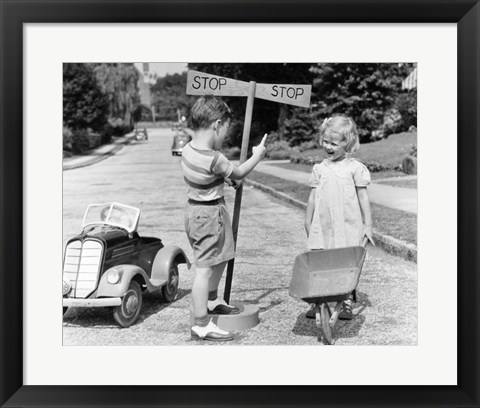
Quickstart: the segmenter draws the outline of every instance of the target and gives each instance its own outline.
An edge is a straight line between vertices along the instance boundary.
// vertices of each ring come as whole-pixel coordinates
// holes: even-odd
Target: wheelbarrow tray
[[[366,253],[366,249],[362,246],[356,246],[334,249],[309,251],[296,256],[294,263],[292,277],[289,290],[290,295],[310,303],[336,302],[348,299],[352,291],[357,287]]]

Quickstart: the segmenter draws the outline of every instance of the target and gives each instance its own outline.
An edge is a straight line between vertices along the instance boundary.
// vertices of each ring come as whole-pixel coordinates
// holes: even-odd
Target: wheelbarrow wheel
[[[334,344],[334,330],[330,323],[331,312],[329,307],[327,303],[322,303],[320,306],[320,313],[321,323],[323,331],[324,336],[324,340],[326,344],[330,345]]]

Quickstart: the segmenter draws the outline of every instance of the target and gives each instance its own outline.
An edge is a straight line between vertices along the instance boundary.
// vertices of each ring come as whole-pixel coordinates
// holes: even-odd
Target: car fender
[[[152,286],[146,273],[143,269],[135,265],[124,264],[122,265],[118,265],[108,269],[101,277],[98,288],[96,297],[122,297],[126,292],[132,279],[136,280],[141,286],[146,284],[148,289]],[[120,276],[120,280],[114,284],[109,283],[107,280],[108,273],[113,270],[116,270]]]
[[[181,264],[182,263],[186,263],[189,270],[191,265],[190,262],[182,249],[176,246],[165,246],[157,252],[154,262],[152,266],[152,280],[167,280],[169,271],[173,263]]]

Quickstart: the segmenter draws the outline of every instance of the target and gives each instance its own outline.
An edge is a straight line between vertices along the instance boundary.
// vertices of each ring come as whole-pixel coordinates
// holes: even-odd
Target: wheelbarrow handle
[[[367,247],[369,241],[367,237],[365,235],[362,240],[361,245],[362,246],[365,248]]]

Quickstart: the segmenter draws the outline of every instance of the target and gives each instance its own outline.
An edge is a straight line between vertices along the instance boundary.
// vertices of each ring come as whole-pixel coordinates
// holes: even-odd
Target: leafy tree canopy
[[[314,105],[313,113],[319,120],[337,113],[342,113],[352,117],[357,124],[361,139],[369,139],[372,131],[381,128],[385,112],[394,105],[396,99],[401,91],[401,83],[412,69],[412,64],[380,63],[356,63],[350,64],[338,63],[330,64],[316,64],[310,69],[314,75],[313,101]]]
[[[119,118],[123,120],[126,125],[131,125],[133,120],[132,115],[133,112],[140,101],[138,83],[139,77],[139,73],[132,63],[97,63],[93,64],[89,64],[92,68],[95,74],[96,78],[103,93],[107,96],[109,109],[109,119]]]
[[[187,116],[190,109],[196,98],[186,95],[187,72],[179,74],[168,75],[158,78],[155,84],[151,87],[151,91],[153,99],[152,104],[155,106],[156,114],[159,119],[176,121],[178,114]]]
[[[106,124],[108,111],[108,100],[96,81],[95,75],[91,67],[85,64],[79,64],[65,63],[63,66],[63,121],[65,125],[72,129],[84,129],[91,128],[94,130],[99,130]]]

